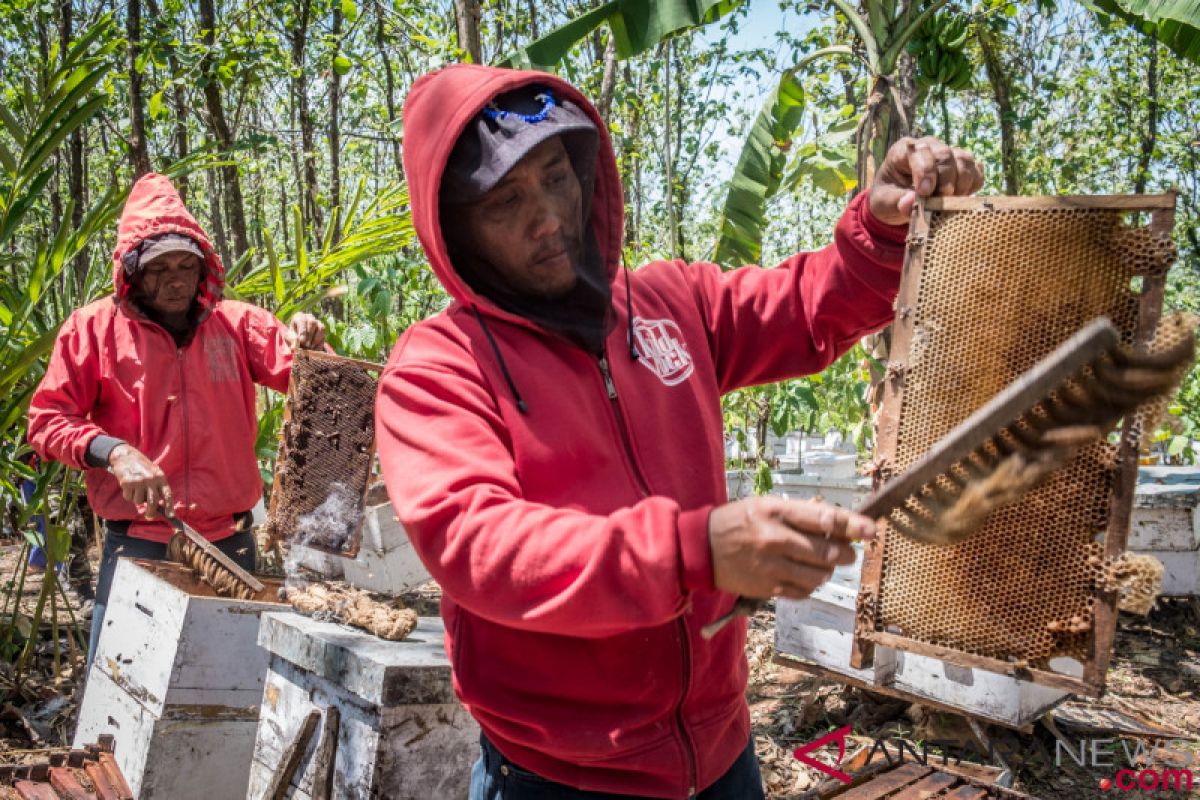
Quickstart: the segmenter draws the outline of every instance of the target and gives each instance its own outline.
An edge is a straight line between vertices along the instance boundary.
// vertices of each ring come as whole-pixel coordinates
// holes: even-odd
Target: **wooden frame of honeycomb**
[[[266,528],[268,542],[284,540],[351,558],[358,553],[364,516],[364,503],[371,480],[375,452],[374,401],[380,365],[321,352],[301,350],[295,354],[279,442],[279,451]]]
[[[919,206],[911,222],[879,420],[875,482],[906,468],[942,436],[1095,316],[1109,316],[1127,344],[1146,344],[1154,338],[1161,311],[1167,270],[1176,257],[1170,234],[1174,219],[1175,195],[1136,196],[939,198]],[[916,542],[881,525],[879,538],[867,547],[857,605],[853,667],[870,665],[877,644],[968,667],[983,668],[1088,696],[1102,693],[1115,632],[1118,594],[1100,578],[1097,560],[1117,560],[1125,550],[1136,475],[1142,413],[1125,419],[1117,443],[1099,442],[1086,448],[1049,481],[1017,503],[994,513],[981,530],[964,543],[943,547]],[[1149,225],[1130,224],[1130,217],[1149,218]]]

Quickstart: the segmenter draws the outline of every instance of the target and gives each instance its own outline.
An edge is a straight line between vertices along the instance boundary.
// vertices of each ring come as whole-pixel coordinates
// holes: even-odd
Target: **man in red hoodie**
[[[456,691],[482,728],[481,756],[472,773],[472,800],[568,799],[636,797],[744,800],[762,796],[746,701],[745,620],[738,620],[707,640],[699,630],[731,609],[737,595],[803,597],[854,557],[848,540],[873,536],[873,521],[830,506],[765,497],[727,503],[720,396],[730,390],[820,371],[863,336],[891,321],[909,214],[918,195],[972,193],[983,181],[972,156],[930,139],[898,143],[881,166],[875,186],[852,201],[825,250],[793,256],[772,270],[751,266],[725,272],[714,264],[656,261],[633,271],[622,269],[622,192],[607,130],[591,104],[572,86],[549,74],[457,65],[419,79],[405,104],[405,159],[414,223],[432,267],[454,301],[445,312],[411,327],[398,341],[380,381],[376,415],[379,454],[393,506],[419,554],[444,591],[442,608]]]
[[[254,569],[255,544],[249,528],[250,510],[261,497],[262,484],[255,453],[257,422],[255,383],[286,392],[294,346],[314,348],[324,343],[324,326],[309,314],[296,314],[289,329],[264,309],[222,298],[225,271],[209,240],[166,177],[151,173],[137,181],[123,210],[114,257],[114,294],[75,311],[61,328],[44,378],[29,403],[29,442],[39,454],[85,471],[89,504],[105,522],[106,534],[93,614],[90,656],[96,649],[117,557],[162,558],[173,529],[160,515],[164,508],[186,521],[247,569]]]

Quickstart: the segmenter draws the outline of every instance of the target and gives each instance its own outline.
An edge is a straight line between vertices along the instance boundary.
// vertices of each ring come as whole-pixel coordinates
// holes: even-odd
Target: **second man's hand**
[[[905,136],[891,147],[875,176],[868,200],[871,213],[880,221],[889,224],[904,224],[908,222],[917,199],[935,196],[965,196],[975,193],[983,186],[983,166],[965,149],[951,147],[932,137],[917,139]]]
[[[709,516],[709,536],[715,585],[720,590],[750,598],[784,597],[794,599],[806,597],[829,578],[836,566],[853,564],[855,557],[852,540],[875,538],[875,522],[862,515],[820,502],[795,501],[766,496],[744,499],[715,508]]]
[[[304,312],[299,312],[292,317],[290,321],[287,336],[288,344],[294,348],[305,349],[320,349],[325,343],[325,326],[314,316]]]
[[[134,504],[147,519],[156,519],[159,515],[160,509],[174,509],[174,499],[164,473],[160,467],[135,448],[126,443],[121,443],[109,453],[109,469],[119,482],[124,498]]]

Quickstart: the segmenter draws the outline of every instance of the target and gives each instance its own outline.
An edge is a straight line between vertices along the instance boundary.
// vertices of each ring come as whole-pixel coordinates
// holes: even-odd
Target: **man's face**
[[[574,265],[580,261],[582,253],[582,208],[581,187],[560,137],[555,136],[534,148],[491,190],[478,201],[465,208],[461,223],[466,226],[466,238],[475,255],[494,267],[517,293],[553,298],[571,291],[577,279]]]
[[[195,297],[202,270],[200,259],[193,254],[184,252],[170,252],[157,257],[143,265],[138,278],[140,291],[139,300],[150,310],[163,315],[187,314]]]

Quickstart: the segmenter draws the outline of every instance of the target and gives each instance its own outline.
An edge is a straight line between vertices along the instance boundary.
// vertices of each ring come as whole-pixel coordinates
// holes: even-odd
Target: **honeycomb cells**
[[[294,360],[266,529],[271,539],[299,542],[318,548],[353,555],[357,550],[363,510],[362,505],[374,457],[374,406],[378,366],[323,353],[299,351]]]
[[[1044,206],[931,212],[920,271],[905,278],[918,280],[902,390],[886,402],[900,404],[898,433],[893,462],[898,471],[912,464],[950,430],[1095,317],[1107,316],[1130,345],[1137,337],[1142,280],[1163,276],[1175,256],[1169,235],[1124,223],[1121,210]],[[882,553],[882,576],[875,608],[874,630],[894,630],[907,638],[997,660],[1044,667],[1051,657],[1067,656],[1086,662],[1090,657],[1094,607],[1098,601],[1096,567],[1088,562],[1099,553],[1116,479],[1117,446],[1102,441],[1083,447],[1067,465],[1022,500],[995,512],[974,536],[955,546],[928,545],[888,530]]]

